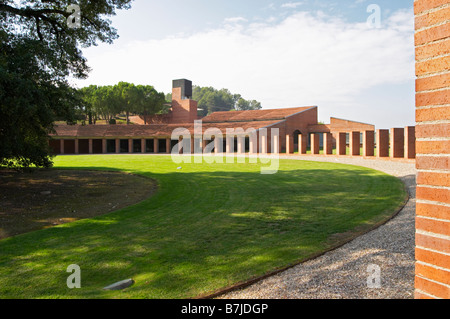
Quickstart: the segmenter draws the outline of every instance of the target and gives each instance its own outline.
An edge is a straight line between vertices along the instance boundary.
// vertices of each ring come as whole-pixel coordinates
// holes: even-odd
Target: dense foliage
[[[205,116],[214,112],[222,111],[243,110],[248,110],[261,109],[262,107],[260,102],[253,100],[244,100],[240,94],[232,94],[228,89],[224,89],[218,90],[212,87],[204,87],[194,86],[193,91],[193,99],[199,102],[198,103],[199,111],[200,115]]]
[[[129,9],[131,0],[104,0],[92,1],[82,0],[78,1],[79,15],[74,15],[77,10],[69,10],[73,0],[60,0],[56,1],[42,0],[22,1],[0,0],[0,166],[19,168],[34,165],[40,167],[50,167],[52,162],[48,146],[48,136],[52,132],[54,120],[73,121],[82,104],[79,94],[68,83],[69,75],[78,78],[86,78],[89,70],[81,49],[94,45],[98,42],[112,43],[118,36],[116,30],[110,26],[110,21],[106,18],[115,14],[116,9]],[[81,25],[74,27],[73,21],[79,21]]]
[[[145,123],[148,115],[157,114],[166,111],[165,102],[165,95],[156,91],[152,86],[146,85],[136,85],[125,82],[121,82],[113,86],[97,86],[93,85],[80,89],[83,100],[85,113],[91,124],[93,119],[101,118],[105,120],[110,121],[119,113],[125,112],[127,116],[127,123],[129,123],[129,117],[130,113],[138,114],[143,116]]]

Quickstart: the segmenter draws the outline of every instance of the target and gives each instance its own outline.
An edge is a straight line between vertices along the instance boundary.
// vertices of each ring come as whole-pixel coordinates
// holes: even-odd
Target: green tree
[[[127,112],[127,120],[131,113],[143,115],[145,123],[149,115],[165,112],[165,95],[156,91],[153,86],[145,85],[135,85],[131,83],[121,82],[113,86],[98,86],[92,85],[79,90],[82,96],[84,103],[88,105],[86,109],[90,109],[95,116],[99,116],[108,121],[112,120],[116,115],[122,112]]]
[[[156,91],[153,86],[145,85],[147,86],[141,85],[137,85],[138,95],[138,101],[135,109],[139,114],[143,115],[144,123],[147,124],[148,115],[158,114],[164,111],[164,106],[166,102],[166,98],[164,94]]]
[[[240,94],[232,94],[228,89],[224,89],[218,90],[212,87],[202,87],[194,86],[193,91],[193,99],[198,101],[199,113],[200,116],[205,116],[214,112],[222,111],[245,110],[261,109],[262,107],[260,102],[253,100],[252,101],[243,99]]]
[[[74,122],[77,111],[83,108],[84,101],[79,98],[78,92],[68,84],[68,77],[83,78],[87,77],[89,70],[86,60],[83,56],[81,48],[95,45],[99,42],[112,43],[118,36],[107,17],[114,15],[117,9],[126,9],[130,7],[131,0],[102,0],[94,1],[82,0],[78,1],[80,11],[79,20],[81,27],[75,27],[70,23],[75,11],[67,10],[73,0],[38,0],[28,1],[0,0],[0,166],[19,168],[34,165],[40,167],[50,167],[52,163],[48,141],[55,120],[64,120]]]

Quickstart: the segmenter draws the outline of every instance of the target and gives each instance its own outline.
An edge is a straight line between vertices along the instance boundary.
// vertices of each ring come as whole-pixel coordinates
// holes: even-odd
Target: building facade
[[[215,149],[216,152],[226,152],[227,148],[225,136],[228,130],[235,135],[234,151],[257,153],[292,153],[297,152],[305,154],[308,148],[313,152],[318,152],[318,148],[326,148],[327,154],[331,154],[331,150],[336,147],[340,134],[346,134],[345,141],[340,143],[346,147],[351,143],[359,151],[362,142],[361,137],[368,131],[374,132],[375,128],[373,125],[335,118],[331,118],[330,124],[318,124],[318,106],[313,106],[263,110],[216,112],[199,120],[197,109],[197,102],[192,99],[192,81],[182,79],[173,81],[171,110],[168,114],[156,115],[146,118],[147,125],[143,125],[144,121],[134,125],[60,125],[55,127],[56,131],[49,143],[54,154],[97,154],[120,153],[170,153],[174,146],[180,141],[172,140],[172,134],[176,129],[183,128],[189,132],[193,139],[202,138],[201,144],[205,147],[208,141],[212,142],[219,136],[207,134],[214,129],[222,133],[222,144]],[[252,133],[256,134],[257,143],[250,143]],[[196,131],[196,127],[201,120],[201,132]],[[272,136],[272,129],[279,131],[277,136]],[[361,133],[354,135],[350,134],[357,131]],[[240,142],[245,145],[239,148]],[[207,140],[203,139],[206,132]],[[260,134],[264,131],[267,135]]]

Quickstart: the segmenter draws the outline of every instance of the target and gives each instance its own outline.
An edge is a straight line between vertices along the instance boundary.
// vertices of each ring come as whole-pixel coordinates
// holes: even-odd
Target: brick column
[[[128,142],[128,153],[133,153],[134,147],[133,143],[134,145],[134,143],[133,139],[129,139]]]
[[[358,156],[361,154],[360,149],[361,142],[360,139],[360,132],[358,132],[354,131],[356,132],[351,132],[349,135],[349,140],[350,152],[349,152],[351,156]]]
[[[238,146],[237,150],[238,154],[245,154],[245,137],[243,136],[238,136],[237,140],[238,144]]]
[[[226,139],[226,148],[225,152],[228,154],[230,154],[234,153],[234,137],[231,137],[227,136]]]
[[[311,154],[317,155],[320,154],[320,138],[319,134],[315,133],[312,133],[311,136]]]
[[[166,154],[171,154],[172,150],[171,149],[171,138],[166,138]]]
[[[377,141],[376,145],[377,149],[377,157],[389,157],[389,130],[382,129],[378,129],[377,131],[377,135],[376,139]]]
[[[324,155],[332,155],[333,151],[332,136],[332,134],[330,133],[324,133],[323,136],[323,141]]]
[[[224,151],[220,148],[223,148],[223,140],[216,137],[214,139],[214,152],[216,155],[224,153],[222,152]]]
[[[195,147],[195,139],[196,138],[192,137],[190,139],[190,146],[191,152],[190,152],[193,156],[196,152]]]
[[[336,145],[336,154],[339,155],[346,155],[346,133],[339,132],[338,134],[337,132]]]
[[[141,153],[146,153],[146,139],[141,139]]]
[[[390,154],[391,158],[404,158],[404,138],[405,134],[404,132],[404,128],[393,128],[391,129],[390,140],[391,149]]]
[[[294,152],[294,145],[293,136],[292,136],[289,134],[287,134],[286,137],[286,154],[293,154]]]
[[[405,158],[408,159],[415,159],[416,149],[415,127],[410,126],[405,128],[405,145],[404,149],[405,153]]]
[[[153,150],[154,153],[157,154],[159,153],[159,140],[158,138],[154,138],[153,141],[154,141]]]
[[[120,153],[120,139],[116,139],[115,142],[115,147],[116,149],[115,148],[115,153]]]
[[[60,142],[60,151],[61,155],[64,155],[65,154],[64,145],[64,139],[61,139]]]
[[[267,136],[265,135],[260,135],[260,150],[259,150],[261,154],[267,154],[268,152]]]
[[[249,141],[249,154],[256,155],[254,154],[258,154],[258,142],[257,135],[256,132],[253,136],[251,135],[250,134]]]
[[[416,28],[415,36],[416,54],[416,136],[417,140],[416,149],[417,184],[416,195],[416,241],[415,298],[450,299],[450,122],[450,55],[450,35],[449,10],[450,0],[416,0],[414,4]]]
[[[93,154],[93,140],[91,139],[88,140],[89,146],[89,154]]]
[[[75,139],[75,154],[79,154],[79,139]]]
[[[280,154],[280,146],[281,148],[280,141],[280,136],[276,135],[272,135],[272,131],[271,133],[271,147],[270,149],[272,154]]]
[[[299,134],[298,137],[298,143],[299,151],[298,149],[299,155],[306,154],[307,152],[307,144],[308,140],[307,139],[307,135],[305,134]]]
[[[375,143],[375,132],[373,131],[364,131],[363,134],[363,156],[366,157],[371,157],[375,155],[374,153]]]
[[[102,152],[103,154],[107,154],[107,139],[103,138],[102,141]]]

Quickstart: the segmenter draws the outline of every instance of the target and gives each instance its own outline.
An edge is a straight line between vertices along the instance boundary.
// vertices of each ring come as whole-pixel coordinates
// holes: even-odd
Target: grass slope
[[[57,168],[72,169],[120,170],[151,177],[159,182],[159,190],[153,197],[138,204],[109,214],[11,238],[0,241],[0,298],[187,298],[205,294],[298,262],[336,245],[340,237],[370,228],[375,224],[388,218],[403,204],[405,197],[403,185],[397,178],[369,169],[346,165],[286,160],[280,161],[280,171],[274,175],[260,175],[260,164],[183,164],[180,171],[168,156],[99,156],[58,157],[55,162]],[[81,267],[81,289],[67,289],[67,267],[74,263]],[[101,289],[112,283],[132,277],[137,284],[121,292],[106,292]]]

